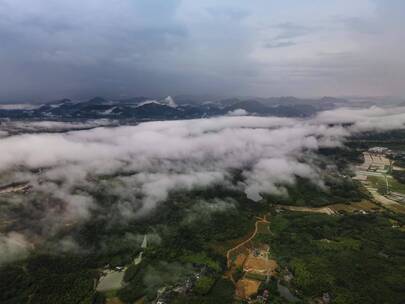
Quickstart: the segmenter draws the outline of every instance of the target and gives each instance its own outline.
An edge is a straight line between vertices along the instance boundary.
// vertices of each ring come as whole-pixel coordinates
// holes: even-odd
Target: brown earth
[[[236,285],[236,294],[235,292],[236,297],[243,299],[247,299],[258,292],[259,286],[260,288],[261,282],[259,281],[253,280],[244,278],[244,279],[239,280]]]

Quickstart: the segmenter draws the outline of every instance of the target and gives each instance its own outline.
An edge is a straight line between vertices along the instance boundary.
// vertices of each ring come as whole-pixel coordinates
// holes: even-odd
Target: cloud
[[[141,192],[145,197],[145,199],[142,207],[138,212],[138,214],[142,215],[155,208],[157,203],[166,200],[170,191],[175,189],[178,190],[189,191],[196,188],[205,188],[211,185],[218,184],[224,184],[225,176],[224,172],[214,172],[200,172],[185,174],[173,174],[141,173],[134,176],[135,182],[141,188]]]
[[[61,132],[65,131],[72,130],[88,129],[100,126],[105,126],[114,125],[118,123],[112,120],[104,119],[96,119],[94,120],[89,120],[81,122],[73,122],[51,121],[15,121],[17,120],[3,121],[1,122],[2,126],[1,127],[2,131],[13,134],[17,134],[23,132]]]
[[[29,183],[32,188],[30,194],[18,194],[12,199],[4,200],[4,217],[16,218],[15,209],[31,216],[19,218],[19,227],[16,231],[29,239],[33,237],[44,239],[57,233],[61,228],[74,226],[87,221],[96,215],[108,217],[110,225],[122,224],[148,215],[169,198],[170,194],[179,191],[189,191],[217,186],[244,192],[250,200],[260,200],[264,194],[287,195],[285,187],[294,184],[297,177],[307,178],[317,186],[323,187],[320,170],[312,159],[307,157],[323,147],[335,147],[343,145],[346,138],[352,134],[368,131],[382,131],[405,127],[405,108],[381,108],[374,107],[367,109],[339,109],[323,112],[312,118],[300,119],[246,116],[228,116],[205,119],[147,122],[133,126],[99,127],[89,130],[78,130],[62,133],[42,133],[17,135],[0,138],[0,184],[8,184],[12,182]],[[204,208],[206,216],[235,206],[232,202],[215,201],[197,202],[197,206],[188,206],[189,222],[198,208]],[[244,179],[235,185],[232,173],[236,170],[240,171]],[[13,235],[3,236],[3,247],[8,248]],[[63,245],[67,248],[74,248],[76,244],[67,238]],[[100,196],[105,198],[105,202],[98,201]]]
[[[260,201],[262,198],[261,193],[265,193],[279,195],[288,195],[285,189],[282,185],[291,185],[295,183],[295,178],[298,177],[306,178],[314,181],[320,178],[316,171],[307,164],[301,163],[296,160],[291,160],[280,158],[273,158],[271,159],[262,159],[256,164],[251,172],[246,173],[247,180],[246,182],[247,186],[245,191],[248,198],[254,201]]]
[[[0,133],[0,138],[5,137],[9,135],[10,134],[6,131],[1,130]]]
[[[224,95],[326,95],[359,94],[370,95],[405,94],[401,81],[404,75],[403,45],[397,41],[403,41],[403,4],[396,1],[363,0],[359,1],[335,0],[322,3],[287,1],[280,3],[269,1],[251,2],[226,0],[219,5],[216,1],[140,0],[123,0],[117,3],[105,0],[83,2],[79,1],[0,0],[0,38],[2,42],[0,67],[3,72],[0,76],[0,98],[4,103],[22,100],[68,97],[147,95],[153,97],[174,94],[203,94],[210,93]],[[351,54],[346,58],[320,55],[327,53]]]
[[[267,48],[282,48],[291,46],[296,45],[296,43],[292,41],[273,41],[266,43],[264,46]]]
[[[7,234],[0,234],[0,265],[21,259],[28,255],[28,252],[31,246],[23,235],[15,232],[11,232]]]
[[[330,123],[341,123],[352,124],[352,126],[348,129],[353,132],[376,131],[382,131],[396,129],[402,129],[405,125],[405,107],[393,108],[382,108],[374,106],[367,109],[358,109],[342,108],[334,110],[322,112],[317,116],[316,120],[321,123],[325,124]]]
[[[27,104],[0,104],[0,110],[29,110],[34,109],[39,107],[39,105]]]
[[[316,29],[303,25],[301,25],[289,22],[285,22],[287,23],[283,23],[273,26],[280,31],[280,33],[274,37],[274,40],[280,40],[297,38],[308,34],[313,32]]]
[[[200,200],[196,202],[186,211],[186,215],[183,220],[181,224],[190,224],[195,222],[204,221],[210,221],[213,214],[228,212],[236,209],[236,202],[231,199],[225,200],[219,199],[218,198],[208,201]]]
[[[249,114],[245,109],[236,109],[231,111],[230,111],[226,114],[229,116],[245,116]]]
[[[4,42],[1,52],[2,58],[7,58],[9,62],[1,64],[2,70],[6,69],[10,77],[1,78],[3,84],[7,83],[12,94],[0,96],[2,98],[51,98],[63,95],[67,96],[99,92],[95,95],[112,92],[118,95],[121,90],[125,93],[136,81],[143,82],[143,88],[150,87],[145,80],[155,74],[152,65],[159,66],[158,57],[168,57],[164,54],[182,46],[182,42],[187,34],[185,28],[175,20],[176,9],[180,2],[176,0],[125,1],[115,4],[104,0],[96,2],[92,1],[84,3],[74,0],[67,3],[56,2],[26,1],[15,2],[6,0],[0,0],[0,36]],[[103,85],[109,83],[111,87],[115,81],[113,89],[102,89]],[[13,78],[20,77],[18,84],[14,83]],[[119,80],[117,84],[114,79],[116,75]],[[20,64],[23,58],[24,64]],[[147,61],[151,62],[144,66]]]

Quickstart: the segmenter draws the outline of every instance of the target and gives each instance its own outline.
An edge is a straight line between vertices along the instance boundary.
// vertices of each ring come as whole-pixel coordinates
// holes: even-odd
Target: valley
[[[216,0],[0,0],[0,304],[405,304],[405,30],[405,0],[317,0],[264,1]]]
[[[12,165],[2,172],[0,194],[1,222],[0,226],[7,260],[0,268],[1,276],[13,279],[0,284],[0,300],[9,303],[79,303],[83,304],[182,303],[208,304],[213,303],[336,303],[340,304],[377,303],[390,299],[388,303],[399,304],[403,296],[403,255],[405,220],[403,211],[402,148],[395,145],[402,140],[402,133],[389,133],[387,145],[392,151],[374,149],[379,133],[367,134],[368,138],[358,139],[352,136],[345,147],[328,147],[310,151],[314,129],[298,141],[305,146],[295,161],[291,160],[298,148],[286,146],[285,132],[302,132],[304,125],[297,129],[287,121],[253,117],[235,119],[227,117],[216,119],[150,123],[121,127],[113,127],[45,134],[41,132],[12,136],[5,143],[23,141],[53,141],[66,147],[44,156],[42,150],[30,149],[16,154],[19,166]],[[228,138],[218,150],[218,132],[224,132]],[[246,136],[235,135],[233,129],[242,120],[242,127],[237,132],[253,132]],[[201,141],[215,149],[201,152]],[[282,135],[280,143],[273,142],[279,131]],[[77,154],[62,154],[67,150],[81,151]],[[341,126],[331,126],[329,132],[340,130]],[[260,159],[256,162],[257,153],[268,153]],[[380,147],[385,147],[384,139],[378,139]],[[105,156],[94,159],[95,152]],[[274,123],[287,125],[275,128]],[[285,150],[285,159],[278,156]],[[244,164],[235,169],[234,163]]]

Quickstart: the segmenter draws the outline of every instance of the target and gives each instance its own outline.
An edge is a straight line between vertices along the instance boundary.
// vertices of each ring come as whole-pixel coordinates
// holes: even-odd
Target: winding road
[[[262,217],[264,218],[257,217],[258,220],[255,223],[255,229],[252,235],[248,238],[227,251],[227,264],[228,268],[230,268],[232,264],[231,255],[232,252],[238,249],[246,244],[252,240],[256,235],[258,231],[258,224],[261,223],[268,223],[270,222],[266,220],[266,216]]]

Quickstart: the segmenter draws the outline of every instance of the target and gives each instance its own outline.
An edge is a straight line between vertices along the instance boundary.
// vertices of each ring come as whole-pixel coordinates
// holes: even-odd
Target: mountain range
[[[235,98],[201,102],[179,98],[179,103],[170,97],[158,100],[151,99],[146,97],[139,97],[117,100],[111,100],[100,97],[95,97],[89,100],[78,102],[67,99],[58,100],[29,108],[0,108],[0,118],[21,119],[55,120],[96,119],[102,118],[115,119],[132,119],[141,121],[148,120],[187,119],[225,115],[236,110],[244,110],[243,112],[251,115],[289,117],[307,117],[313,115],[319,111],[333,108],[344,105],[349,101],[331,97],[324,97],[320,99],[301,99],[293,97],[266,98],[249,98],[243,99]]]

